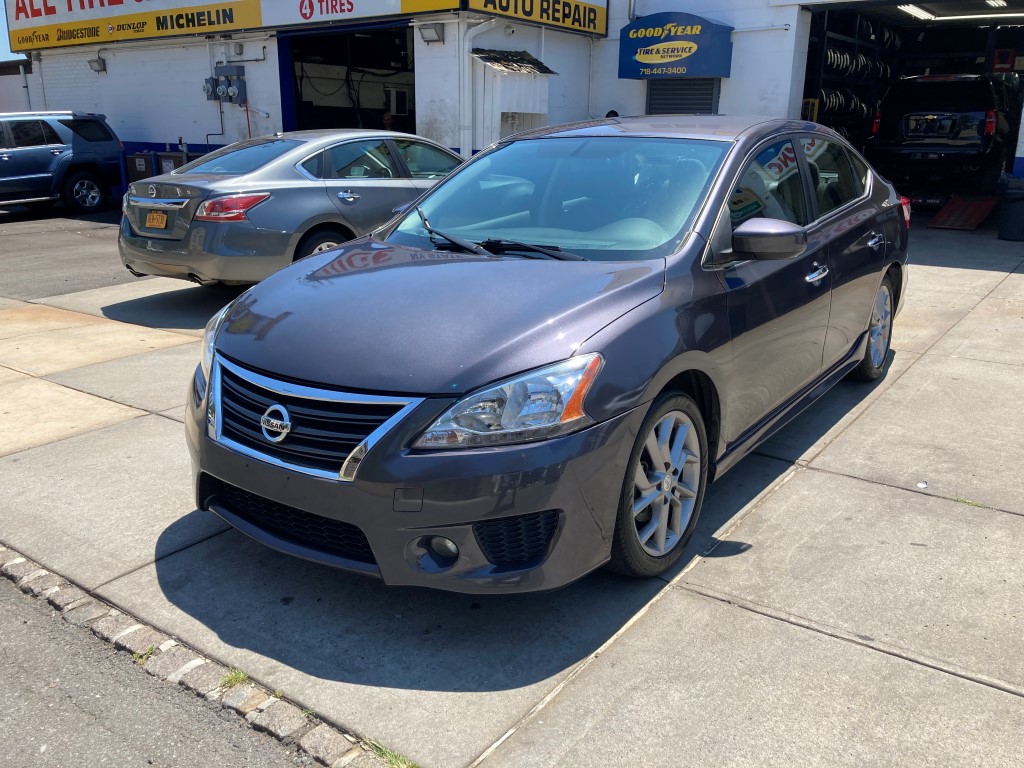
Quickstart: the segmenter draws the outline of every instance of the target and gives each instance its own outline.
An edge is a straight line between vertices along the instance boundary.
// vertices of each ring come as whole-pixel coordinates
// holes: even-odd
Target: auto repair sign
[[[619,79],[646,79],[692,77],[729,77],[731,70],[732,48],[731,36],[732,27],[713,23],[699,16],[681,13],[660,13],[638,18],[620,31]]]

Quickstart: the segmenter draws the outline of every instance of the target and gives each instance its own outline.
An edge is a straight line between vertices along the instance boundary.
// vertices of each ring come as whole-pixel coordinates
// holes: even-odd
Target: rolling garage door
[[[648,81],[647,114],[655,115],[662,114],[717,114],[720,88],[720,78],[672,78],[670,79],[656,79]]]

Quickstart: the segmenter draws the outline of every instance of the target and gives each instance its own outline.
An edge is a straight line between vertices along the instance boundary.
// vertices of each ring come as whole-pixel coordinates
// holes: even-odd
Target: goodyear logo
[[[629,38],[634,39],[654,38],[663,39],[667,37],[698,36],[701,34],[702,25],[684,25],[673,23],[667,23],[661,26],[646,28],[640,28],[629,30]]]
[[[637,62],[655,64],[677,61],[685,58],[696,52],[698,48],[697,44],[689,41],[680,41],[656,44],[656,45],[639,49],[634,58]]]

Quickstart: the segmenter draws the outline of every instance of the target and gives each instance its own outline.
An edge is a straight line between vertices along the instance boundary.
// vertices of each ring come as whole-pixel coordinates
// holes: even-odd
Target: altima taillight
[[[880,132],[882,115],[880,109],[875,112],[872,122],[871,129],[871,134],[876,135]]]
[[[988,110],[985,117],[984,132],[984,136],[994,136],[996,132],[997,122],[996,114],[994,110]]]
[[[247,219],[247,212],[257,205],[270,197],[270,193],[247,193],[213,198],[205,201],[198,208],[194,218],[201,221],[240,221]]]
[[[909,229],[911,221],[911,200],[905,196],[901,196],[900,201],[907,228]]]

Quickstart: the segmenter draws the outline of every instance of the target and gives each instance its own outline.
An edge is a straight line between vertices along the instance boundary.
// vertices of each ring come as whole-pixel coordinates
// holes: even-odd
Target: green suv
[[[67,208],[76,213],[87,213],[99,210],[122,185],[121,158],[123,146],[101,114],[66,112],[38,112],[0,113],[0,206],[19,204],[43,208],[61,199]]]

